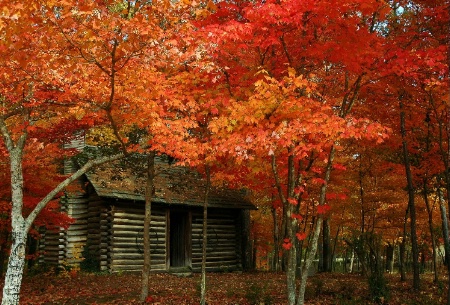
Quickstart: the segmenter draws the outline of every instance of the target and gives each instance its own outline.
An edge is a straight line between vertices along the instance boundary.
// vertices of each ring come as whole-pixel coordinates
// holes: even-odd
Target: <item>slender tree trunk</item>
[[[147,157],[147,171],[145,195],[145,203],[143,237],[144,261],[142,275],[142,279],[141,294],[140,298],[141,302],[144,302],[148,296],[149,283],[149,279],[151,268],[151,249],[150,236],[151,214],[151,203],[154,191],[154,186],[155,168],[154,164],[155,160],[155,152],[151,151]]]
[[[340,224],[337,229],[336,234],[334,238],[333,249],[332,247],[331,258],[331,264],[330,268],[336,270],[336,269],[332,267],[335,265],[335,256],[337,243],[341,228]]]
[[[287,220],[286,218],[287,226],[287,235],[291,243],[291,247],[288,251],[287,260],[287,281],[288,303],[290,305],[295,305],[296,299],[296,286],[297,250],[295,238],[296,229],[298,229],[296,219],[292,217],[294,210],[294,205],[285,200],[285,207],[287,211]],[[295,175],[294,160],[293,155],[288,156],[288,188],[287,193],[289,198],[293,198],[294,192]]]
[[[407,231],[406,233],[407,227],[407,223],[409,211],[409,205],[408,207],[405,214],[403,228],[403,232],[402,241],[399,246],[399,265],[401,281],[406,281],[406,270],[405,259],[406,241]]]
[[[389,272],[390,273],[392,273],[394,258],[394,253],[395,251],[394,244],[388,243],[387,247],[386,248],[386,257],[385,270]]]
[[[353,273],[354,258],[355,254],[354,256],[355,252],[353,248],[352,248],[351,252],[351,256],[349,269],[349,273]]]
[[[412,174],[407,141],[406,136],[405,118],[405,114],[404,107],[402,102],[400,102],[401,115],[401,126],[402,142],[403,156],[406,174],[407,181],[408,199],[408,204],[410,212],[411,238],[412,249],[413,267],[413,289],[417,291],[420,289],[420,275],[419,254],[416,225],[416,219],[415,198]]]
[[[431,206],[429,199],[429,194],[428,185],[429,181],[428,174],[427,172],[423,179],[423,196],[428,216],[428,224],[430,232],[430,236],[432,244],[432,257],[433,271],[434,275],[433,282],[436,283],[438,282],[438,277],[437,256],[436,241],[433,226],[433,209]],[[427,124],[426,150],[426,152],[429,152],[431,148],[431,129],[430,124],[429,113],[428,113],[425,121]]]
[[[297,301],[297,305],[305,305],[305,299],[306,285],[309,274],[308,273],[315,257],[317,252],[317,250],[320,234],[323,219],[321,214],[317,219],[317,221],[314,230],[310,248],[302,270],[302,274],[301,279]]]
[[[329,219],[324,217],[322,227],[323,225],[322,240],[323,244],[322,249],[323,269],[320,271],[327,272],[331,272],[331,256],[330,234],[330,230]]]
[[[447,213],[445,204],[445,200],[443,199],[443,195],[440,187],[438,186],[437,190],[440,208],[442,224],[442,227],[444,239],[445,255],[445,259],[447,262],[447,269],[449,275],[450,273],[450,250],[449,231]],[[448,287],[449,287],[447,291],[447,300],[446,305],[450,305],[450,275],[448,278]]]
[[[426,207],[428,216],[428,224],[430,232],[430,236],[432,244],[432,253],[433,273],[434,273],[433,282],[436,283],[438,282],[438,277],[437,258],[436,241],[433,226],[433,211],[430,205],[428,194],[427,181],[424,181],[424,187],[423,194]]]
[[[279,232],[277,215],[276,208],[272,207],[273,227],[273,238],[274,248],[273,263],[273,267],[274,271],[279,271],[280,269],[279,254]]]
[[[203,232],[202,255],[201,279],[201,300],[200,305],[206,305],[206,261],[207,239],[207,215],[208,199],[210,188],[210,169],[208,165],[205,165],[206,178],[206,182],[204,198],[203,211]]]
[[[304,267],[302,271],[302,275],[297,300],[297,305],[304,305],[305,301],[306,284],[307,282],[309,269],[316,255],[319,238],[323,220],[323,215],[318,215],[310,246],[309,253],[305,262]],[[326,198],[327,185],[330,179],[335,153],[335,148],[333,145],[330,150],[324,180],[324,184],[322,185],[319,200],[319,205],[324,205]]]

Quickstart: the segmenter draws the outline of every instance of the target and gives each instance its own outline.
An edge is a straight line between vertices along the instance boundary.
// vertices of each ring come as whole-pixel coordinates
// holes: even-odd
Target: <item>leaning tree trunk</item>
[[[203,236],[202,251],[202,257],[201,278],[201,300],[200,305],[206,305],[206,267],[207,233],[207,215],[208,199],[210,188],[210,169],[208,165],[205,166],[206,178],[206,182],[204,198],[203,211],[203,227],[202,232]]]
[[[145,194],[145,203],[143,237],[144,259],[142,275],[141,292],[140,300],[144,303],[148,296],[149,284],[149,279],[151,268],[151,250],[150,235],[151,213],[151,205],[152,197],[154,192],[155,162],[155,152],[151,151],[147,157],[147,172]]]
[[[15,142],[11,135],[3,118],[0,116],[0,132],[3,137],[8,152],[11,178],[10,177],[12,210],[11,211],[12,243],[3,290],[2,305],[18,305],[20,298],[20,291],[25,261],[25,251],[28,232],[32,224],[38,215],[54,197],[91,168],[97,165],[123,157],[122,152],[116,155],[101,157],[89,161],[74,173],[70,176],[61,182],[42,199],[28,215],[25,219],[23,216],[23,190],[24,184],[22,164],[23,160],[23,154],[28,133],[24,132]]]

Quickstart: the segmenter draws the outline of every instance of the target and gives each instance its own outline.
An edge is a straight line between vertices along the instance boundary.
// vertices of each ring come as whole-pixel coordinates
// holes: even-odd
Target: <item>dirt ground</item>
[[[58,275],[47,273],[24,277],[21,295],[21,305],[29,305],[58,305],[76,305],[113,304],[124,305],[142,304],[138,302],[140,290],[140,274],[66,274]],[[208,287],[207,296],[208,305],[242,305],[255,304],[259,305],[280,304],[286,304],[285,274],[280,273],[257,272],[253,273],[216,273],[207,275],[207,283]],[[370,297],[367,280],[359,275],[339,274],[317,274],[309,279],[306,295],[307,304],[335,305],[375,304]],[[150,281],[150,295],[146,304],[199,304],[200,280],[200,274],[195,274],[189,277],[182,277],[166,274],[152,274]],[[431,275],[422,275],[422,291],[414,292],[411,288],[411,281],[399,282],[399,275],[388,275],[388,284],[390,296],[383,304],[398,305],[436,305],[446,303],[447,279],[442,276],[440,283],[432,284]]]

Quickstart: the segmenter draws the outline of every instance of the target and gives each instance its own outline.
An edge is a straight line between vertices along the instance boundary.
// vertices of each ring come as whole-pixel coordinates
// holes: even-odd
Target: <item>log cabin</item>
[[[122,160],[100,166],[85,175],[80,182],[80,191],[71,193],[62,204],[64,210],[74,219],[74,223],[66,230],[43,232],[39,247],[41,256],[38,262],[61,265],[75,265],[89,262],[90,268],[107,272],[138,271],[142,270],[143,260],[143,238],[145,177],[143,168],[137,165],[146,163],[138,160]],[[152,208],[150,234],[151,270],[159,272],[199,272],[201,268],[203,208],[205,185],[204,179],[197,173],[187,168],[172,165],[165,158],[157,157],[155,161],[156,176],[154,181],[155,192],[152,198]],[[206,265],[207,271],[229,271],[244,270],[252,266],[249,246],[249,211],[256,208],[246,198],[243,192],[226,188],[212,187],[208,200],[207,245],[207,254]]]

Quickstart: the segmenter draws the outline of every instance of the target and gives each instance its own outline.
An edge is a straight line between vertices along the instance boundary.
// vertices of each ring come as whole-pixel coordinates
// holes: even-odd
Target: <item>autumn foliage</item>
[[[254,252],[260,254],[261,267],[287,271],[287,304],[303,304],[307,278],[320,242],[319,269],[330,272],[335,256],[356,255],[368,277],[382,282],[384,269],[378,260],[384,257],[383,249],[398,249],[401,273],[410,242],[416,267],[419,256],[437,261],[436,249],[441,243],[449,246],[446,228],[450,191],[449,20],[448,1],[304,0],[276,1],[185,1],[165,1],[2,1],[0,13],[0,128],[2,135],[0,150],[1,187],[0,198],[2,249],[42,226],[52,228],[68,226],[71,221],[58,209],[71,177],[62,174],[61,164],[79,152],[62,148],[78,133],[90,130],[88,140],[103,148],[105,160],[136,152],[171,155],[182,165],[195,167],[202,173],[211,173],[213,183],[249,189],[260,210],[253,217]]]

